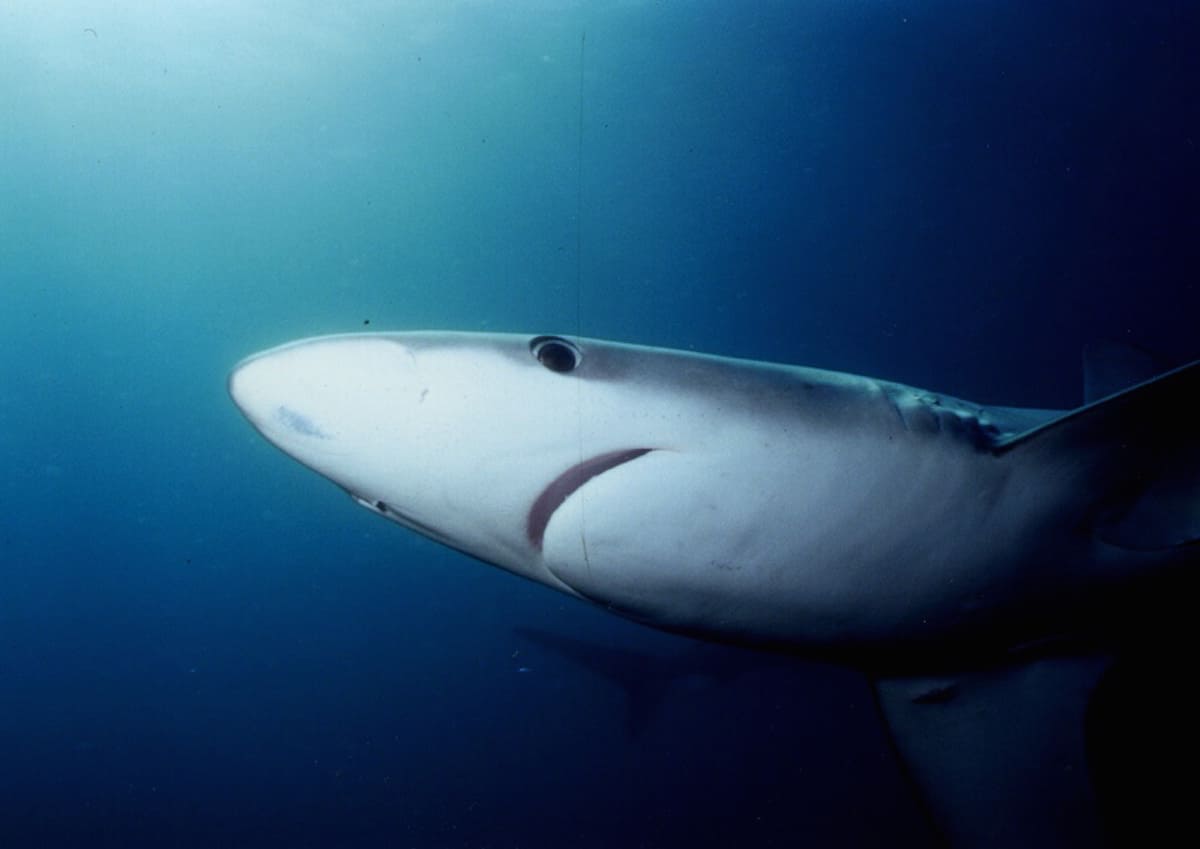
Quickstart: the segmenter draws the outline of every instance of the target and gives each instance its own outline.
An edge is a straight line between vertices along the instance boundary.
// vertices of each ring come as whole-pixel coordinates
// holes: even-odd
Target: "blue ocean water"
[[[1200,9],[1195,3],[830,0],[761,3],[528,0],[329,3],[214,0],[157,3],[8,0],[0,7],[0,792],[0,846],[488,847],[921,846],[930,840],[858,675],[655,634],[456,554],[357,509],[334,487],[271,449],[241,418],[224,392],[228,369],[246,354],[296,337],[369,328],[556,331],[868,373],[993,403],[1067,408],[1080,402],[1079,350],[1112,338],[1151,347],[1171,364],[1199,358],[1200,193],[1197,174]],[[652,715],[635,717],[614,682],[529,638],[523,627],[646,654],[672,677]]]

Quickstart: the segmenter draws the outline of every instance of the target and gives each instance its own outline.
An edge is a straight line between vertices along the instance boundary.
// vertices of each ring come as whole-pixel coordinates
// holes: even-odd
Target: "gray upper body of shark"
[[[1155,598],[1196,561],[1200,526],[1200,450],[1186,410],[1200,387],[1200,362],[1154,377],[1137,357],[1099,357],[1088,374],[1088,404],[1069,412],[987,407],[894,383],[854,375],[560,336],[415,332],[318,337],[272,349],[241,362],[228,380],[232,399],[265,438],[381,515],[494,565],[653,626],[710,639],[774,647],[858,665],[873,674],[885,719],[940,832],[954,845],[1053,845],[1096,837],[1083,753],[1081,719],[1111,643],[1135,618],[1112,619],[1113,604],[1136,597],[1152,616]],[[1077,781],[1060,780],[1073,767]]]

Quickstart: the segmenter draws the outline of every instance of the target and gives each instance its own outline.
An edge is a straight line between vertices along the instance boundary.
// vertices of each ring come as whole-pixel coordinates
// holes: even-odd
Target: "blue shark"
[[[1156,375],[1138,356],[1096,357],[1088,371],[1086,404],[1063,411],[985,405],[873,377],[558,335],[403,332],[317,337],[277,347],[243,360],[229,377],[229,394],[253,426],[283,452],[337,484],[365,509],[481,560],[653,627],[706,639],[775,649],[861,668],[874,682],[882,716],[935,825],[950,845],[1046,845],[1099,840],[1094,794],[1088,780],[1083,722],[1089,698],[1125,632],[1147,618],[1178,576],[1194,570],[1200,533],[1200,448],[1185,410],[1200,390],[1200,362]]]

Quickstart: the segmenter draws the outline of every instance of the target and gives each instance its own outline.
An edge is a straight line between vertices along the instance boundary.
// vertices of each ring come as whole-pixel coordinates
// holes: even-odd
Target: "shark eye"
[[[564,339],[553,336],[539,336],[530,341],[530,350],[534,357],[546,368],[557,373],[567,373],[575,369],[579,364],[582,358],[582,354],[578,347]]]

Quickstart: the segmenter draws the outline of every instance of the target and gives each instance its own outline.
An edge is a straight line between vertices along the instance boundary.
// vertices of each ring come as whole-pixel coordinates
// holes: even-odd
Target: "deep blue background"
[[[361,328],[559,331],[870,373],[988,402],[1067,407],[1079,402],[1079,353],[1084,343],[1115,338],[1153,347],[1170,363],[1198,357],[1200,5],[1082,0],[497,3],[117,2],[9,0],[0,9],[0,846],[185,846],[620,847],[921,845],[925,836],[857,676],[738,653],[742,675],[727,681],[692,674],[673,683],[649,725],[631,737],[618,687],[513,634],[522,625],[675,658],[689,642],[649,632],[439,548],[353,507],[336,489],[273,451],[241,420],[223,392],[226,372],[243,355],[293,337]],[[698,664],[725,667],[731,650],[713,648]]]

